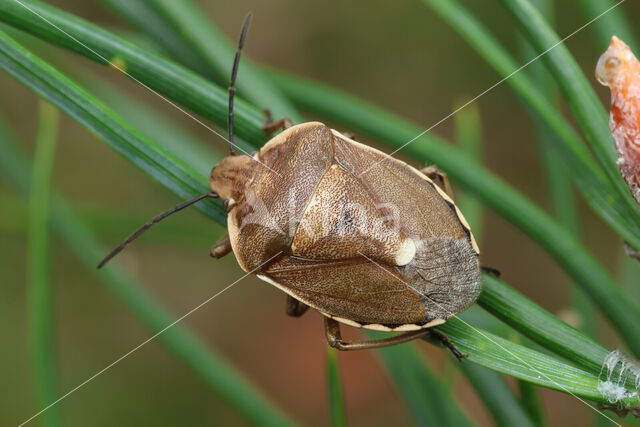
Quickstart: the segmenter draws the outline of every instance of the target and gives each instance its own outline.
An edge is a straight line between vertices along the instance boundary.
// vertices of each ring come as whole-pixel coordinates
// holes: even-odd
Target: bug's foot
[[[498,269],[490,266],[482,265],[481,266],[481,270],[482,272],[493,276],[497,278],[501,277],[501,271]]]
[[[429,331],[432,338],[435,338],[455,356],[457,360],[461,362],[467,355],[461,352],[450,340],[448,336],[444,333],[436,329],[430,329]]]
[[[463,359],[467,358],[467,354],[460,352],[456,347],[452,345],[451,349],[450,347],[449,349],[459,362],[461,362],[464,360]]]
[[[624,249],[626,254],[640,261],[640,250],[638,250],[634,248],[630,245],[628,243],[624,242]]]

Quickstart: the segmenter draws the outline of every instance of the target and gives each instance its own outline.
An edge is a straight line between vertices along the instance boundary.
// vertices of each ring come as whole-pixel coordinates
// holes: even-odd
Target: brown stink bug
[[[328,344],[342,350],[374,348],[400,343],[429,334],[442,341],[460,358],[460,353],[449,343],[444,335],[431,328],[469,307],[478,297],[480,290],[479,250],[467,223],[451,198],[447,177],[434,167],[419,170],[316,122],[293,125],[286,119],[274,123],[269,119],[264,131],[284,130],[253,155],[236,154],[233,150],[233,102],[238,64],[251,16],[245,20],[233,66],[229,94],[229,138],[231,153],[212,169],[210,180],[211,191],[160,215],[141,228],[102,261],[100,267],[152,225],[169,215],[205,198],[221,198],[228,213],[228,233],[212,248],[211,255],[218,258],[233,251],[241,268],[287,293],[287,314],[298,317],[310,306],[324,314]],[[403,332],[393,337],[371,341],[346,342],[341,339],[339,323],[375,330]]]

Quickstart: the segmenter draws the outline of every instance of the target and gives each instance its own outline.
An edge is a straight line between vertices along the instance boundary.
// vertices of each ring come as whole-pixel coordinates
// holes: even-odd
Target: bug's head
[[[233,65],[229,89],[228,132],[229,151],[230,155],[225,158],[212,169],[210,179],[211,192],[200,195],[158,215],[138,229],[122,243],[114,249],[98,264],[98,268],[102,267],[127,246],[154,225],[169,216],[204,199],[222,198],[227,209],[231,206],[230,202],[237,200],[241,196],[251,174],[252,160],[250,156],[244,155],[236,155],[233,132],[234,124],[233,103],[235,91],[235,85],[241,52],[251,19],[251,13],[249,13],[244,21]]]
[[[224,200],[234,199],[238,200],[241,196],[251,175],[254,164],[254,160],[248,155],[230,155],[223,159],[216,165],[212,169],[209,182],[211,190]]]
[[[238,200],[242,193],[251,174],[252,164],[252,160],[250,156],[246,155],[238,155],[235,150],[234,137],[234,104],[235,86],[241,53],[247,34],[252,15],[249,13],[246,17],[243,24],[239,41],[233,64],[228,92],[229,98],[228,107],[228,131],[229,155],[212,168],[209,181],[212,192],[216,194],[222,199],[227,201],[232,200]]]

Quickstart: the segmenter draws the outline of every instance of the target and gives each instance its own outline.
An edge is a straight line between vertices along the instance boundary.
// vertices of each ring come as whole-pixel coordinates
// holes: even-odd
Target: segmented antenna
[[[234,149],[234,104],[235,86],[241,54],[252,17],[252,13],[248,13],[244,21],[241,32],[238,44],[238,47],[235,54],[228,92],[228,131],[229,151],[230,155],[235,155],[236,153]]]
[[[210,192],[198,196],[190,200],[184,202],[175,207],[164,212],[156,216],[137,230],[131,235],[126,240],[113,250],[98,264],[97,269],[101,268],[114,257],[118,254],[129,244],[135,240],[154,225],[169,216],[197,202],[206,198],[217,198],[218,196],[216,193]]]
[[[213,192],[209,192],[198,196],[160,214],[153,218],[137,230],[122,243],[114,249],[98,264],[97,268],[100,269],[124,249],[128,245],[139,237],[154,225],[172,214],[182,210],[195,203],[206,198],[218,198],[217,194]],[[233,139],[234,119],[233,108],[234,104],[235,86],[241,53],[252,17],[250,12],[246,17],[243,24],[237,49],[234,60],[228,92],[229,96],[228,107],[228,133],[229,149],[230,155],[235,155]]]

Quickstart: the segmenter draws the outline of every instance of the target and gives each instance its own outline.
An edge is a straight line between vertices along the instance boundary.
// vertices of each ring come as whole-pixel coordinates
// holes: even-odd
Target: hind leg
[[[440,341],[442,345],[449,349],[458,360],[461,360],[466,356],[453,345],[445,334],[432,328],[428,328],[405,332],[388,338],[373,340],[366,340],[347,342],[342,340],[339,322],[326,316],[324,320],[326,337],[329,345],[339,350],[344,351],[361,350],[382,348],[407,342],[417,338],[430,336]]]
[[[428,334],[428,329],[424,329],[402,333],[388,338],[373,340],[364,340],[348,342],[342,340],[339,322],[325,316],[324,321],[326,337],[329,345],[339,350],[344,351],[372,349],[381,348],[406,342]]]

